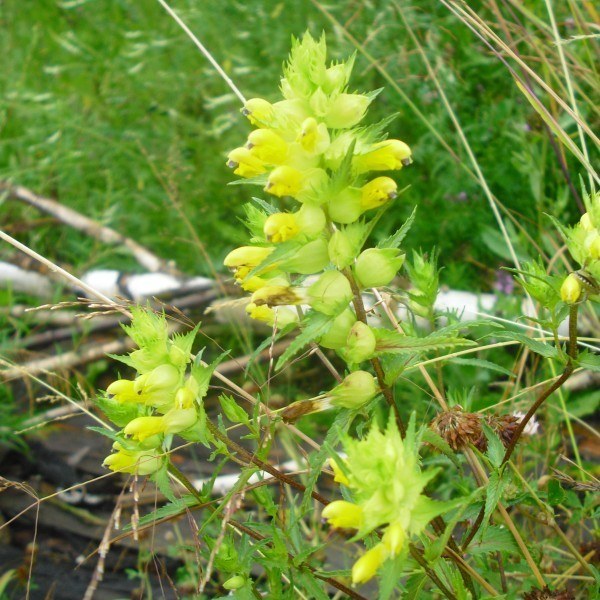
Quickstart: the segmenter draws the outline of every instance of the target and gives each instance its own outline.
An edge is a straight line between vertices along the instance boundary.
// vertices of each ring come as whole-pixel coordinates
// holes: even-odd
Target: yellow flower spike
[[[359,505],[341,500],[331,502],[322,510],[322,517],[326,519],[334,528],[345,528],[360,529],[363,522],[363,510]]]
[[[392,139],[373,144],[368,152],[354,156],[353,161],[353,165],[357,173],[363,173],[368,171],[385,170],[397,170],[412,163],[412,154],[408,145],[399,140]]]
[[[580,299],[582,292],[582,286],[576,274],[570,273],[562,284],[560,292],[562,301],[568,304],[574,304]]]
[[[296,140],[305,151],[309,153],[315,153],[319,154],[325,151],[330,142],[330,137],[326,125],[322,123],[320,124],[312,117],[308,117],[302,124],[300,132],[297,137]]]
[[[302,190],[303,184],[303,176],[301,172],[293,167],[285,166],[280,166],[273,170],[270,174],[266,185],[264,189],[265,191],[278,197],[288,196],[295,197]]]
[[[275,243],[284,242],[297,236],[300,231],[296,218],[293,213],[273,213],[266,219],[263,230],[268,241]]]
[[[124,429],[124,434],[130,436],[135,440],[142,441],[154,435],[164,433],[166,425],[162,416],[148,416],[144,417],[138,417],[129,422]]]
[[[106,390],[108,394],[112,395],[119,403],[130,402],[140,402],[142,400],[136,392],[134,388],[135,385],[133,380],[120,379],[110,384]]]
[[[329,463],[334,473],[334,481],[343,485],[348,486],[350,482],[337,463],[334,459],[330,458]]]
[[[223,262],[224,266],[236,270],[236,278],[243,278],[248,274],[250,270],[257,266],[274,251],[274,247],[243,246],[232,250],[225,258]],[[248,268],[244,274],[243,268]]]
[[[252,155],[264,162],[273,165],[279,165],[285,162],[288,152],[288,144],[276,133],[270,129],[258,129],[251,132],[248,138],[248,142],[247,147]]]
[[[352,580],[353,584],[361,584],[366,582],[373,578],[379,568],[388,557],[389,555],[389,551],[381,542],[371,549],[366,552],[354,565],[352,569]]]
[[[267,171],[265,163],[251,152],[248,148],[240,147],[231,151],[228,155],[228,160],[226,164],[230,168],[234,169],[234,173],[240,176],[240,177],[249,178],[255,177],[264,173]]]
[[[396,522],[387,527],[382,538],[382,542],[389,551],[392,556],[396,556],[401,550],[404,544],[404,540],[406,539],[406,534],[405,530],[400,523]]]
[[[244,116],[246,116],[253,125],[264,124],[270,124],[274,117],[274,112],[273,105],[264,99],[258,98],[254,98],[247,101],[244,107],[241,111]]]
[[[388,177],[378,177],[366,184],[361,189],[361,206],[364,211],[371,209],[380,207],[397,196],[397,185],[395,181]]]
[[[301,303],[304,300],[298,295],[298,291],[289,286],[277,285],[271,285],[267,286],[264,286],[252,294],[251,301],[257,306],[265,305],[270,307],[284,305],[293,305]]]

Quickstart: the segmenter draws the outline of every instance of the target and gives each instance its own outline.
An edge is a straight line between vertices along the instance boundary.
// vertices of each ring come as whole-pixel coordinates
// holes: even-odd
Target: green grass
[[[240,144],[248,130],[237,99],[158,3],[8,1],[0,8],[5,34],[0,41],[0,51],[8,58],[0,76],[3,94],[0,100],[0,176],[54,198],[138,240],[190,273],[210,273],[210,268],[194,244],[187,225],[173,205],[177,203],[217,265],[228,250],[243,238],[238,222],[249,188],[226,187],[234,177],[224,164],[227,151]],[[430,1],[402,10],[421,41],[458,116],[493,192],[537,238],[540,230],[539,210],[556,211],[556,203],[569,219],[576,211],[538,118],[496,58],[442,6]],[[445,283],[458,288],[489,289],[494,277],[493,267],[503,261],[489,244],[489,229],[497,227],[480,186],[440,144],[373,67],[359,54],[352,85],[359,90],[386,86],[376,102],[370,118],[399,112],[391,134],[407,141],[414,149],[416,163],[398,175],[399,184],[412,186],[391,213],[387,226],[392,231],[417,203],[421,210],[408,243],[425,249],[435,245],[440,249]],[[178,2],[174,6],[248,98],[258,95],[273,98],[280,67],[287,53],[290,35],[326,30],[332,56],[344,56],[354,48],[313,4],[290,2]],[[462,161],[468,161],[432,82],[395,9],[386,3],[358,3],[346,1],[335,4],[335,17],[349,28],[432,123]],[[131,258],[64,227],[46,226],[31,230],[23,239],[40,252],[80,273],[91,266],[138,269]],[[21,220],[25,211],[9,202],[0,207],[2,222]]]

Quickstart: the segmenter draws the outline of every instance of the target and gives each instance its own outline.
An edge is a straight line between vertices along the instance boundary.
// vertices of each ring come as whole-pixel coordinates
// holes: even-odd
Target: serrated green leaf
[[[493,466],[497,468],[501,466],[505,453],[505,448],[502,442],[498,436],[487,424],[483,423],[483,428],[488,444],[486,454]]]
[[[504,527],[495,525],[489,525],[469,546],[469,554],[474,555],[480,555],[497,551],[514,552],[518,551],[518,547],[511,532]]]
[[[496,508],[497,505],[501,498],[505,484],[504,480],[500,475],[499,471],[496,470],[491,473],[489,477],[489,481],[486,487],[486,499],[485,503],[483,527],[485,528],[489,522],[489,519]]]
[[[445,348],[453,348],[459,346],[470,346],[475,344],[473,341],[459,337],[432,335],[421,338],[407,335],[403,335],[395,331],[372,328],[377,341],[376,346],[376,354],[419,351],[421,352]]]
[[[223,394],[219,396],[219,401],[225,415],[231,422],[249,424],[249,417],[246,411],[241,407],[237,403],[233,397]]]
[[[106,396],[98,396],[95,402],[98,407],[110,421],[119,427],[124,427],[132,420],[140,415],[140,409],[138,405],[134,403],[121,403],[114,399]]]
[[[490,370],[495,371],[510,377],[515,377],[514,373],[509,370],[494,363],[483,359],[475,359],[463,358],[456,357],[450,359],[449,362],[460,365],[471,366]]]
[[[441,452],[451,460],[457,468],[460,468],[460,462],[456,454],[446,441],[440,436],[430,429],[428,428],[423,430],[422,435],[422,440],[434,447]]]
[[[279,358],[276,364],[276,370],[281,369],[291,357],[292,357],[308,344],[326,333],[331,326],[333,319],[332,317],[315,311],[310,311],[303,321],[303,327],[302,331],[290,344]]]
[[[578,355],[577,362],[579,366],[594,372],[600,372],[600,355],[592,353],[586,350]]]
[[[531,351],[544,357],[558,359],[559,357],[559,352],[557,348],[551,345],[531,338],[524,334],[517,332],[505,330],[505,331],[493,334],[496,338],[513,340],[521,343],[528,347]]]
[[[161,519],[179,515],[183,513],[188,509],[199,504],[199,500],[191,494],[187,494],[175,500],[140,518],[139,525],[143,526]],[[122,528],[126,531],[132,528],[129,524]]]
[[[403,224],[400,229],[390,236],[377,244],[377,247],[382,248],[398,248],[408,233],[415,219],[417,211],[417,207],[415,206],[411,214]]]
[[[171,502],[177,501],[173,491],[167,468],[167,464],[165,462],[162,467],[154,473],[152,475],[150,478],[156,485],[162,494]]]

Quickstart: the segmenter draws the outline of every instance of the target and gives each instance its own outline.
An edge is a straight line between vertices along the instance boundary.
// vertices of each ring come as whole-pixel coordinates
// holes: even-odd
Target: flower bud
[[[593,231],[594,229],[590,216],[588,212],[587,212],[582,215],[582,216],[579,223],[582,228],[586,231]]]
[[[351,69],[346,63],[342,63],[333,65],[326,69],[324,80],[322,86],[324,90],[327,94],[331,94],[332,92],[339,91],[346,87],[349,77]]]
[[[273,170],[270,174],[264,190],[278,197],[289,196],[296,197],[303,187],[303,174],[298,170],[289,166],[280,166]]]
[[[227,166],[234,169],[234,173],[245,178],[251,178],[263,174],[267,170],[264,162],[245,147],[240,147],[229,152],[228,157]]]
[[[244,116],[246,116],[253,125],[266,124],[270,124],[274,118],[274,112],[273,105],[261,98],[255,98],[248,100],[241,111]]]
[[[310,238],[317,236],[322,232],[326,224],[326,219],[325,214],[321,208],[313,204],[308,203],[304,203],[298,212],[294,214],[296,221],[301,232],[303,234]]]
[[[330,103],[328,112],[325,116],[325,123],[329,128],[336,129],[348,129],[353,127],[361,121],[371,101],[367,96],[358,94],[351,94],[341,93]]]
[[[358,250],[356,242],[345,230],[336,230],[332,235],[329,241],[328,247],[329,257],[332,263],[339,269],[344,269],[352,263]]]
[[[276,285],[271,286],[264,286],[252,294],[251,301],[257,306],[265,305],[270,307],[284,305],[292,305],[299,304],[303,301],[302,297],[298,294],[299,290],[295,289],[290,286]]]
[[[352,327],[349,333],[347,340],[346,345],[343,349],[343,356],[346,361],[350,363],[359,363],[372,358],[376,348],[376,338],[371,328],[366,324],[358,320]]]
[[[368,171],[381,170],[397,170],[405,166],[409,165],[412,161],[410,148],[403,141],[392,139],[372,144],[369,151],[363,154],[355,155],[353,159],[353,165],[357,173],[363,173]]]
[[[318,342],[322,347],[330,349],[339,349],[346,345],[349,332],[356,321],[356,317],[354,313],[351,309],[347,308],[338,316],[334,320],[329,330],[320,338]]]
[[[337,223],[346,224],[353,223],[359,218],[363,211],[361,204],[361,190],[357,188],[348,187],[330,199],[328,206],[328,210],[331,220]]]
[[[249,133],[247,147],[253,156],[270,165],[281,165],[285,160],[288,153],[288,144],[276,133],[270,129],[257,129]]]
[[[236,575],[231,577],[223,583],[223,588],[227,590],[236,590],[241,588],[245,585],[246,581],[245,577],[241,575]]]
[[[334,501],[323,508],[322,517],[328,521],[330,525],[336,528],[345,528],[360,529],[363,521],[363,510],[359,505],[349,502],[340,500]]]
[[[396,522],[389,525],[386,529],[383,535],[382,540],[383,545],[385,546],[392,556],[396,556],[401,550],[404,544],[404,541],[406,537],[406,533],[400,522]]]
[[[279,267],[283,270],[290,273],[306,274],[312,274],[320,272],[329,264],[329,258],[327,242],[321,237],[309,242],[298,249],[292,257],[279,263]]]
[[[104,460],[103,465],[114,471],[129,473],[136,473],[139,475],[148,475],[157,471],[162,465],[162,461],[160,455],[155,451],[130,451],[125,449],[120,443],[115,443],[113,447],[117,452],[111,454]]]
[[[388,177],[378,177],[361,187],[361,207],[363,211],[369,210],[374,208],[378,208],[397,196],[397,185],[395,181]]]
[[[388,557],[389,556],[389,552],[385,546],[381,543],[380,543],[369,550],[353,565],[352,572],[352,580],[353,584],[361,584],[370,580],[376,573],[379,568]]]
[[[349,374],[345,379],[328,394],[331,399],[331,405],[351,409],[357,409],[364,405],[368,402],[379,392],[374,378],[371,374],[365,371],[360,370]]]
[[[330,141],[329,133],[325,124],[320,124],[312,117],[308,117],[302,124],[300,132],[296,139],[304,151],[313,154],[320,154],[325,151],[329,145]]]
[[[329,463],[334,473],[334,482],[340,483],[342,485],[348,486],[350,483],[348,479],[337,463],[333,458],[329,458]]]
[[[324,314],[334,316],[339,314],[346,308],[353,297],[353,294],[348,280],[343,274],[338,271],[331,270],[323,273],[316,282],[307,289],[308,302],[313,309]]]
[[[562,284],[560,292],[562,301],[568,304],[574,304],[580,299],[582,292],[582,287],[578,277],[574,273],[570,273]]]
[[[361,288],[368,288],[384,286],[389,284],[394,278],[404,262],[405,257],[397,248],[369,248],[361,253],[358,257],[354,266],[354,271],[357,281]]]
[[[273,213],[266,219],[263,230],[268,241],[275,243],[285,242],[297,236],[300,231],[295,215],[291,213]]]

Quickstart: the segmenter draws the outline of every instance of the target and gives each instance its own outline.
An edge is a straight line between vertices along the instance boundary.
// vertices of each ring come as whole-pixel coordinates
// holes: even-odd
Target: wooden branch
[[[137,242],[108,227],[102,225],[88,217],[54,200],[40,196],[23,186],[14,186],[7,182],[0,182],[0,192],[4,192],[7,198],[19,201],[27,204],[46,214],[53,216],[63,223],[87,234],[109,245],[120,245],[126,247],[140,264],[152,272],[161,272],[180,275],[173,261],[167,261],[159,257]]]

